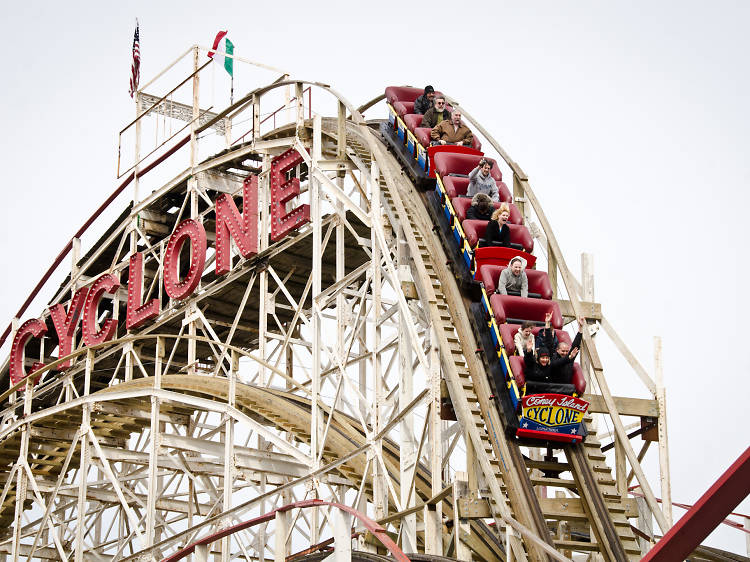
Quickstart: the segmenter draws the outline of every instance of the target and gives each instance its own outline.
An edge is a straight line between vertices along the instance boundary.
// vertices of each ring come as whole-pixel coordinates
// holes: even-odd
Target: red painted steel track
[[[410,560],[390,537],[382,526],[357,510],[339,503],[313,499],[292,503],[245,522],[224,529],[191,544],[172,555],[162,560],[162,562],[176,562],[192,554],[197,546],[210,544],[245,529],[273,520],[277,513],[282,513],[293,509],[326,506],[331,506],[346,512],[354,516],[385,546],[396,561],[403,562],[410,562]]]
[[[741,501],[750,494],[750,446],[745,451],[703,495],[689,511],[672,527],[643,559],[643,561],[668,562],[685,560],[700,544]]]

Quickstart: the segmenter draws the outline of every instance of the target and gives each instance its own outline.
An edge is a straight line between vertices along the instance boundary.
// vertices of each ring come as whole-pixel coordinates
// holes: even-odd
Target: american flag
[[[138,87],[140,72],[140,52],[139,29],[138,23],[136,19],[136,25],[134,35],[132,51],[133,59],[131,66],[131,72],[129,93],[132,99]]]

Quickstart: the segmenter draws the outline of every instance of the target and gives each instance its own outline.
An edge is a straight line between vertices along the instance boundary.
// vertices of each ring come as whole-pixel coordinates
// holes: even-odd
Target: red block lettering
[[[271,238],[274,242],[284,237],[289,233],[310,221],[310,207],[306,203],[286,213],[286,203],[299,194],[300,184],[298,177],[286,181],[286,173],[299,164],[303,162],[301,155],[294,149],[290,149],[272,160],[270,173],[271,185]]]
[[[165,254],[164,273],[165,290],[171,299],[181,300],[191,295],[198,285],[205,266],[207,243],[206,233],[202,224],[192,219],[186,219],[178,225],[169,240]],[[179,257],[183,244],[190,239],[191,253],[189,271],[184,280],[180,282],[179,273]]]
[[[227,194],[221,194],[216,200],[216,275],[220,276],[229,272],[231,268],[231,239],[233,238],[242,256],[246,258],[256,254],[258,250],[258,179],[257,175],[251,175],[243,182],[243,214],[240,213],[232,197]]]
[[[48,331],[45,323],[37,319],[30,319],[23,323],[18,330],[15,336],[12,344],[9,362],[9,368],[11,385],[14,385],[30,374],[43,367],[45,363],[36,362],[32,365],[30,373],[26,373],[24,365],[25,361],[25,347],[29,339],[42,336]],[[32,381],[35,385],[38,381],[38,376]]]
[[[91,346],[105,342],[112,338],[115,334],[117,326],[117,321],[113,319],[108,319],[100,329],[98,324],[97,315],[98,307],[102,297],[105,292],[112,294],[116,292],[120,285],[119,280],[114,276],[110,274],[105,274],[96,280],[90,289],[86,298],[83,316],[83,340],[86,346]]]
[[[69,304],[67,312],[62,304],[57,304],[49,309],[57,333],[59,344],[59,349],[58,356],[63,357],[72,353],[73,349],[74,337],[88,291],[88,288],[81,288],[74,295]],[[59,365],[59,370],[64,370],[70,367],[72,361],[68,360]]]
[[[139,327],[146,321],[158,316],[160,308],[160,303],[157,297],[147,303],[141,306],[143,287],[143,255],[139,251],[130,256],[129,266],[128,295],[126,321],[126,327],[128,331]]]

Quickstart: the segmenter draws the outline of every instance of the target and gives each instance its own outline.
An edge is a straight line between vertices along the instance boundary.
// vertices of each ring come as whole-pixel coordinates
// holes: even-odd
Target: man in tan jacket
[[[469,128],[462,123],[460,110],[456,107],[452,112],[450,120],[444,120],[432,129],[431,134],[431,138],[434,144],[439,144],[443,145],[450,144],[468,146],[472,146],[473,135]]]

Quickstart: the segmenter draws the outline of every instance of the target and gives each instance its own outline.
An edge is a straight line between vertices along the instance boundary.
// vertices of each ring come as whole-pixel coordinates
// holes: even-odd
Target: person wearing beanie
[[[529,340],[527,340],[524,352],[525,375],[527,383],[531,382],[552,383],[552,372],[550,362],[550,351],[545,347],[540,347],[535,358],[534,353],[534,344]]]
[[[528,279],[525,270],[526,260],[519,256],[515,256],[510,261],[509,266],[502,271],[499,277],[496,290],[496,293],[507,295],[510,292],[518,294],[524,298],[528,298]]]
[[[424,89],[424,93],[417,98],[414,103],[414,114],[424,114],[433,106],[435,95],[435,90],[431,85],[427,85]]]
[[[526,345],[524,356],[525,374],[526,381],[525,390],[526,395],[541,393],[572,394],[575,392],[575,387],[571,384],[563,384],[554,380],[553,375],[550,352],[546,347],[542,346],[537,350],[537,356],[535,360],[533,352],[534,345],[529,339]]]
[[[489,196],[483,193],[478,193],[472,197],[472,204],[467,211],[466,216],[466,220],[478,220],[489,221],[493,213],[494,209],[492,202]]]

